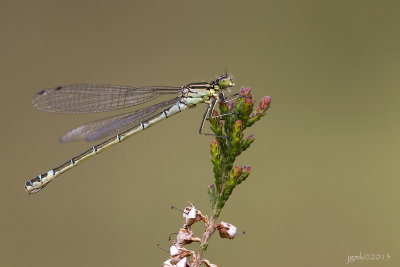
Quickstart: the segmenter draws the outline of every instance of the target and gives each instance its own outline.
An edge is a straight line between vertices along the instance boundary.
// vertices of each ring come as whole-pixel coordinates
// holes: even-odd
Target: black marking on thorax
[[[197,82],[195,83],[191,83],[187,85],[187,88],[190,89],[209,89],[214,87],[214,85],[208,82]]]

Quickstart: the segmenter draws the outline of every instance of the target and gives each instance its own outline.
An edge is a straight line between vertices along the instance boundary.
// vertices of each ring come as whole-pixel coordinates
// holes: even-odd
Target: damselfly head
[[[216,83],[223,89],[225,89],[234,86],[233,78],[226,74],[221,76],[220,76],[216,79]]]

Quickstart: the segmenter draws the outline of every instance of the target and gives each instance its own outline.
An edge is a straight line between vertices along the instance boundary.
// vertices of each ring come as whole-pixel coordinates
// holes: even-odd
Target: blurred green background
[[[255,134],[256,142],[240,158],[238,164],[252,165],[253,170],[248,180],[237,188],[221,214],[221,219],[247,231],[246,235],[230,240],[221,240],[217,235],[212,238],[206,257],[219,266],[346,266],[347,257],[361,253],[390,254],[390,261],[365,261],[352,264],[374,266],[399,266],[400,239],[399,220],[399,176],[400,22],[398,1],[354,0],[336,1],[84,1],[2,1],[0,11],[0,49],[2,145],[1,152],[2,180],[0,234],[0,266],[158,266],[170,256],[156,247],[157,242],[168,248],[168,234],[177,231],[183,223],[181,213],[168,209],[172,204],[182,208],[191,200],[204,214],[210,212],[206,188],[213,180],[209,149],[210,138],[197,133],[205,105],[182,113],[117,146],[61,176],[37,195],[28,196],[22,187],[27,180],[56,166],[93,145],[82,142],[67,144],[58,143],[58,137],[76,125],[111,115],[101,114],[75,116],[45,113],[33,110],[30,103],[31,97],[41,89],[78,82],[90,82],[123,85],[182,85],[189,82],[212,80],[226,69],[234,76],[237,90],[242,86],[250,86],[256,99],[269,94],[272,98],[272,109],[268,115],[247,132]],[[198,226],[194,229],[199,235],[202,229]]]

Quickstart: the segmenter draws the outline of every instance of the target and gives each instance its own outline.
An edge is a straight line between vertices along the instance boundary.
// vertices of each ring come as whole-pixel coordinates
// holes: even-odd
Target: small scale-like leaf
[[[215,185],[213,184],[209,186],[207,191],[208,191],[209,198],[211,203],[211,206],[214,207],[216,202],[216,194]]]

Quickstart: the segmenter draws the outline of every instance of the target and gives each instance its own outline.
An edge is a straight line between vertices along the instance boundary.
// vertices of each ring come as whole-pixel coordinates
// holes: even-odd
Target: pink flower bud
[[[247,87],[249,88],[245,88],[243,87],[240,89],[239,96],[243,96],[252,97],[251,92],[251,88]]]
[[[219,142],[215,139],[214,138],[211,142],[210,147],[211,145],[211,148],[213,151],[218,149],[219,151],[220,145],[219,147]]]
[[[243,168],[243,172],[247,172],[247,173],[251,172],[251,166],[244,166]]]
[[[213,110],[212,115],[213,118],[211,118],[211,122],[213,122],[214,119],[216,121],[214,122],[218,125],[220,124],[220,120],[221,120],[219,116],[219,113],[215,110]]]
[[[267,96],[266,96],[260,101],[259,105],[256,110],[255,113],[258,114],[262,113],[267,110],[270,106],[271,101],[271,97]]]
[[[242,167],[240,166],[236,166],[236,168],[235,166],[231,172],[231,176],[230,174],[231,179],[232,179],[236,180],[242,173]]]
[[[236,103],[235,101],[231,101],[233,102],[229,102],[227,103],[228,109],[229,111],[233,111],[234,108]]]
[[[254,139],[254,134],[251,134],[245,139],[250,140]]]
[[[228,104],[228,103],[221,101],[219,101],[219,107],[222,114],[226,113],[229,108],[227,104]]]
[[[242,110],[242,112],[241,113],[247,116],[250,115],[250,114],[253,110],[253,105],[254,103],[252,99],[248,98],[246,98],[243,103]]]
[[[234,128],[238,130],[236,131],[242,131],[243,125],[241,120],[236,120],[235,125],[234,123]]]

